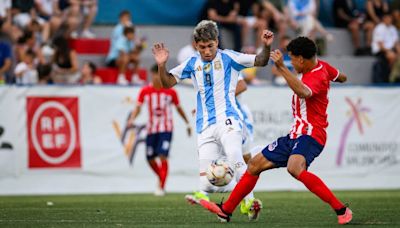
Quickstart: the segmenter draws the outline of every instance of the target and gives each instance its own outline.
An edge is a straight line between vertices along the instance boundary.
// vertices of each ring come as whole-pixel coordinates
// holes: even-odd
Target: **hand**
[[[189,125],[187,125],[187,133],[189,137],[191,137],[192,131],[191,126]]]
[[[152,49],[153,55],[155,60],[158,65],[165,65],[168,59],[169,55],[169,50],[165,47],[163,43],[155,43]]]
[[[272,44],[274,36],[274,33],[268,30],[264,30],[261,38],[263,43],[265,44],[263,45],[270,46]]]
[[[270,53],[270,57],[274,62],[277,68],[285,66],[284,65],[283,60],[283,56],[280,50],[278,48],[277,50],[273,51]]]
[[[125,127],[129,128],[134,126],[134,120],[131,118],[130,118],[127,123],[127,126]]]

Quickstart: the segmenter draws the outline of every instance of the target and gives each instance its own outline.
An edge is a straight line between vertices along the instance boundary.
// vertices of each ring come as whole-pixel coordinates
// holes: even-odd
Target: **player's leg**
[[[288,172],[295,178],[302,182],[307,188],[325,202],[329,204],[339,217],[339,222],[341,224],[350,222],[351,218],[351,213],[350,209],[346,208],[342,202],[340,202],[332,192],[319,177],[312,173],[306,170],[314,159],[322,152],[323,146],[318,143],[311,137],[307,135],[303,135],[297,139],[293,147],[294,148],[289,158],[287,168]],[[341,219],[347,212],[346,218]]]
[[[151,168],[158,177],[160,176],[160,167],[156,159],[157,156],[156,151],[155,145],[157,137],[157,135],[155,134],[150,134],[146,136],[146,157],[149,164]]]
[[[209,193],[220,192],[227,192],[232,190],[236,182],[232,180],[227,186],[219,187],[212,185],[208,180],[206,176],[206,172],[208,168],[212,161],[222,157],[221,149],[222,151],[221,144],[217,143],[215,137],[214,138],[215,124],[206,129],[198,135],[198,142],[199,168],[199,191],[197,191],[192,194],[186,195],[185,198],[189,203],[194,204],[199,204],[199,200],[204,200],[209,201]]]
[[[252,191],[256,184],[258,180],[260,173],[266,170],[271,169],[278,167],[282,167],[286,166],[287,162],[290,152],[289,142],[289,138],[287,135],[286,137],[282,137],[277,140],[264,148],[261,153],[259,153],[250,159],[249,161],[247,170],[233,190],[229,197],[227,201],[221,205],[217,205],[214,203],[201,202],[203,207],[218,215],[221,221],[230,221],[230,216],[241,201],[248,193]]]
[[[172,137],[172,133],[170,132],[166,132],[162,133],[159,133],[159,138],[157,146],[157,154],[159,155],[160,161],[160,186],[163,191],[165,189],[165,185],[168,174],[168,159],[171,141]]]

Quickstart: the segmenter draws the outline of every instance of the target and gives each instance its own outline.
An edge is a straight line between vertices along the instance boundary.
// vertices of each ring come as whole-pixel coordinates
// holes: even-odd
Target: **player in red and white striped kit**
[[[157,64],[151,68],[152,78],[152,84],[145,86],[140,90],[136,106],[130,117],[128,124],[131,126],[140,112],[143,104],[146,103],[148,107],[148,112],[149,116],[146,128],[147,129],[146,146],[146,156],[150,166],[159,178],[159,185],[155,193],[155,195],[161,196],[165,194],[165,187],[168,171],[168,157],[173,129],[173,116],[172,109],[174,104],[179,114],[186,123],[188,136],[190,136],[192,131],[188,120],[185,113],[179,103],[178,95],[174,89],[166,89],[162,87],[158,73]]]
[[[336,82],[345,82],[347,77],[331,66],[327,63],[320,60],[316,57],[317,48],[314,42],[308,38],[304,37],[298,37],[290,42],[287,48],[293,65],[298,75],[294,75],[283,63],[283,54],[278,50],[271,52],[271,58],[291,89],[293,90],[292,106],[294,121],[293,127],[288,135],[279,138],[274,142],[268,145],[258,154],[249,160],[247,170],[233,190],[227,201],[220,205],[207,201],[200,201],[201,205],[212,212],[218,215],[219,219],[223,221],[229,221],[232,213],[244,197],[253,190],[258,180],[259,176],[263,171],[275,168],[286,167],[288,172],[296,179],[304,184],[308,189],[322,200],[330,205],[332,209],[336,212],[339,224],[348,224],[352,219],[352,211],[341,202],[332,192],[319,177],[308,171],[308,168],[313,161],[322,151],[327,140],[326,129],[328,125],[327,116],[327,109],[329,101],[328,96],[331,81]],[[259,211],[258,205],[254,205],[253,211]]]

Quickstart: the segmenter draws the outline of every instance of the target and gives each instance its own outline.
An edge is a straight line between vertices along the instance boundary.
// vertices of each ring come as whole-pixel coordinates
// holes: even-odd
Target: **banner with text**
[[[127,120],[136,103],[139,87],[100,86],[64,87],[10,87],[2,86],[0,92],[0,194],[61,194],[139,192],[152,192],[158,183],[146,160],[145,153],[146,124],[147,116],[146,108],[142,108],[142,112],[133,126],[127,126]],[[397,120],[400,115],[400,88],[388,87],[333,87],[330,92],[328,140],[324,150],[309,169],[320,176],[334,189],[381,189],[400,188],[400,181],[398,177],[400,170],[400,124]],[[254,119],[254,141],[252,146],[254,154],[279,137],[287,134],[293,121],[291,111],[291,90],[284,87],[250,87],[240,99],[250,109]],[[198,167],[196,143],[196,136],[187,137],[184,123],[174,111],[174,129],[170,158],[170,174],[167,184],[167,192],[186,192],[196,190],[198,185]],[[285,169],[266,171],[257,185],[257,190],[301,190],[306,189],[288,174]],[[194,128],[195,120],[190,111],[195,108],[196,94],[191,87],[176,87],[182,105]]]

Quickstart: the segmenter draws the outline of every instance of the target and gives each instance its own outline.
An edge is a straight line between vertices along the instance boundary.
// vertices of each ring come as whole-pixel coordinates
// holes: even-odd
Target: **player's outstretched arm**
[[[301,98],[306,98],[311,97],[312,93],[310,89],[300,80],[284,65],[283,61],[283,57],[282,53],[278,50],[276,50],[271,52],[271,59],[275,62],[275,66],[276,66],[279,72],[280,72],[287,82],[289,86],[294,92],[297,95]]]
[[[343,83],[347,81],[347,76],[344,74],[342,73],[341,72],[335,81],[336,82]]]
[[[163,43],[157,43],[153,46],[152,50],[154,58],[158,66],[158,71],[161,81],[163,87],[166,88],[170,88],[174,86],[177,82],[175,78],[170,74],[167,72],[166,68],[166,64],[168,60],[169,55],[169,51],[168,50],[164,45]]]
[[[192,131],[189,120],[188,119],[184,111],[180,105],[179,105],[177,106],[176,107],[176,108],[179,114],[185,122],[186,123],[187,133],[190,138]]]
[[[128,126],[133,126],[135,120],[140,113],[141,111],[141,105],[138,104],[132,112],[129,118],[128,122]]]
[[[274,33],[268,30],[264,30],[262,36],[263,47],[261,52],[256,55],[254,66],[266,66],[268,62],[270,57],[271,45],[273,41]]]

